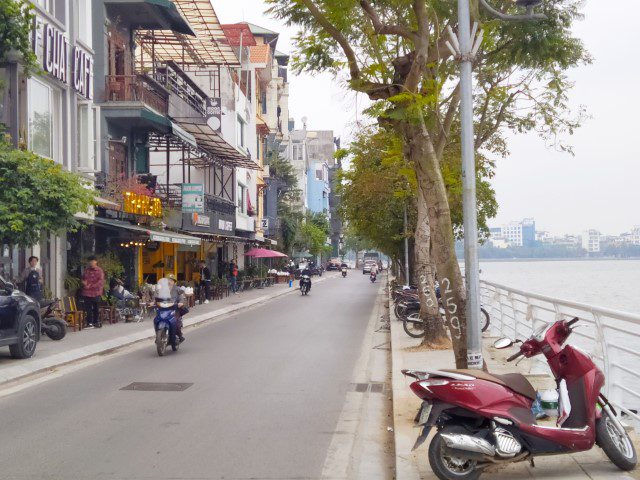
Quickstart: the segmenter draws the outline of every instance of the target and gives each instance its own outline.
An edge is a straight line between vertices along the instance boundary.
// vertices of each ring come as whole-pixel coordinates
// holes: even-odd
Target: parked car
[[[14,285],[0,276],[0,347],[9,346],[12,357],[22,359],[31,357],[35,352],[37,343],[40,339],[41,326],[40,311],[40,306],[37,301],[16,289]]]

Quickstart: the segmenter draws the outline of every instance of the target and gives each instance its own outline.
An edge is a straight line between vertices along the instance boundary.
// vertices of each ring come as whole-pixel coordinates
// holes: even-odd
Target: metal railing
[[[546,296],[516,289],[487,281],[481,281],[481,302],[491,317],[491,334],[526,340],[536,329],[560,319],[568,319],[579,317],[581,327],[575,330],[570,338],[569,343],[590,354],[606,376],[605,393],[614,405],[640,422],[640,417],[637,413],[640,407],[640,315],[615,310]],[[547,364],[540,357],[532,365],[532,373],[549,371]]]
[[[159,113],[165,115],[168,113],[168,96],[156,82],[144,75],[139,74],[135,75],[110,75],[106,76],[106,87],[105,91],[106,101],[139,101],[155,110]]]

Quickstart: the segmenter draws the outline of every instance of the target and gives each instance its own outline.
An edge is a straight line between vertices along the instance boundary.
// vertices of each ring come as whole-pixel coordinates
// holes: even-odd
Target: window
[[[237,133],[237,146],[244,148],[245,148],[245,130],[246,124],[243,119],[239,116],[237,116],[236,135]]]
[[[95,144],[89,141],[94,138],[93,134],[93,130],[95,126],[95,110],[89,107],[89,103],[78,103],[77,146],[77,151],[78,155],[77,162],[78,168],[83,171],[93,171],[95,164]]]
[[[42,9],[50,14],[62,23],[65,23],[65,17],[66,19],[65,10],[65,0],[35,0],[34,3]],[[85,3],[86,0],[81,0],[80,3]]]
[[[261,113],[263,114],[267,114],[267,98],[266,91],[262,91],[261,94]]]
[[[77,25],[78,37],[85,45],[90,46],[92,45],[92,14],[91,1],[83,0],[79,0],[78,5],[76,10],[77,14]]]
[[[246,213],[247,207],[246,203],[246,199],[247,187],[240,183],[238,183],[237,190],[237,204],[238,210],[242,213]]]
[[[323,175],[323,170],[321,169],[316,169],[315,172],[316,179],[320,181],[324,180]]]
[[[54,159],[54,142],[53,129],[54,117],[51,87],[35,79],[30,79],[28,124],[29,132],[29,149],[35,153],[44,157]]]

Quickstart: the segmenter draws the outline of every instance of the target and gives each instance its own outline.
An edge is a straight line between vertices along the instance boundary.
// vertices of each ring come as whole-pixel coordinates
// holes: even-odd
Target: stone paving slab
[[[45,336],[38,344],[34,357],[23,360],[12,359],[7,348],[0,348],[0,385],[15,381],[31,375],[40,374],[60,366],[101,354],[142,341],[155,338],[152,319],[148,318],[144,322],[107,324],[100,329],[85,329],[79,332],[68,331],[64,339],[60,341],[53,341]],[[297,288],[291,288],[286,284],[277,284],[270,287],[250,290],[202,305],[195,306],[183,320],[185,328],[212,321],[220,321],[233,312],[251,307],[278,297],[296,292]],[[314,284],[338,276],[334,273],[327,273],[320,278],[314,279]]]
[[[453,350],[422,350],[416,348],[422,340],[412,338],[406,335],[401,322],[396,319],[392,309],[390,309],[391,327],[393,407],[396,465],[396,480],[437,480],[428,463],[428,446],[432,436],[419,448],[415,452],[410,451],[421,430],[414,427],[414,417],[420,405],[420,399],[408,388],[412,380],[405,378],[401,373],[401,369],[439,369],[455,367]],[[622,472],[613,465],[599,448],[595,447],[591,451],[574,454],[535,458],[535,469],[527,462],[503,466],[486,471],[482,478],[498,480],[528,479],[597,480],[640,480],[640,467],[632,472]],[[509,349],[497,350],[492,347],[495,338],[485,336],[484,341],[484,352],[489,371],[500,374],[514,371],[514,363],[506,364],[505,359],[514,352]],[[536,389],[555,388],[555,382],[548,376],[533,372],[532,365],[525,360],[518,365],[518,371],[526,375]],[[634,434],[636,449],[640,452],[640,443]]]

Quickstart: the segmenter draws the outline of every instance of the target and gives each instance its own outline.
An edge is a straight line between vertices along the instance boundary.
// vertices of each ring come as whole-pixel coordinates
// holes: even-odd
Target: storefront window
[[[35,153],[44,157],[53,159],[53,126],[52,93],[50,87],[34,79],[30,79],[29,106],[29,148]]]

